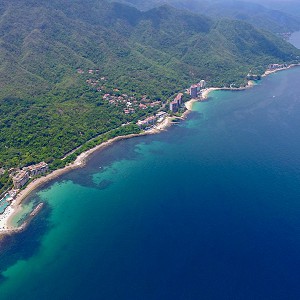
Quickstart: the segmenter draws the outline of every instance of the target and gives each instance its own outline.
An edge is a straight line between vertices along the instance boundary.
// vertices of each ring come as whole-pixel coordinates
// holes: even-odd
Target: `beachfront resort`
[[[40,163],[33,165],[28,166],[21,169],[13,169],[9,170],[10,176],[13,182],[13,188],[8,190],[2,195],[0,197],[0,232],[7,231],[8,229],[8,219],[11,217],[15,210],[15,206],[17,205],[16,201],[16,197],[22,188],[31,180],[39,176],[41,176],[47,173],[49,169],[48,164],[44,162],[40,162]]]
[[[160,111],[154,115],[150,116],[143,120],[138,120],[137,125],[142,129],[147,130],[155,128],[155,125],[161,123],[168,117],[170,117],[170,114],[175,114],[179,112],[184,106],[184,94],[182,93],[178,93],[175,97],[174,99],[169,102],[168,113],[164,111]],[[191,86],[184,92],[193,100],[203,100],[202,94],[207,84],[205,80],[201,80],[200,82]],[[163,108],[166,110],[166,107]]]

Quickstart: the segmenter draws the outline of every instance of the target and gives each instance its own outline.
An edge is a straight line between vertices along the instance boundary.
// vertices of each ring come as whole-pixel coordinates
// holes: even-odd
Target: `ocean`
[[[186,120],[157,135],[139,137],[118,142],[92,156],[85,167],[66,174],[33,193],[24,203],[24,212],[29,211],[34,204],[43,201],[46,205],[25,232],[6,238],[0,245],[0,299],[131,299],[265,299],[300,299],[300,107],[300,67],[268,76],[251,89],[239,92],[219,91],[211,93],[208,101],[195,104],[193,111]]]

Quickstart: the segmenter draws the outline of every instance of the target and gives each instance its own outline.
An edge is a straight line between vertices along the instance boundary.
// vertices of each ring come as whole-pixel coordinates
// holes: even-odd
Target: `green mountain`
[[[289,10],[285,7],[291,7],[285,2],[280,2],[281,5],[272,2],[272,5],[262,5],[260,0],[255,3],[250,0],[246,1],[230,0],[152,0],[146,2],[142,0],[119,0],[125,3],[132,5],[143,10],[147,10],[161,5],[167,3],[177,8],[189,10],[192,12],[202,14],[215,19],[220,18],[227,18],[245,21],[256,27],[275,33],[281,33],[292,32],[300,30],[300,20],[292,13],[296,10],[294,8]],[[299,3],[298,5],[298,10],[300,10]],[[277,9],[273,9],[274,5]]]
[[[281,33],[298,31],[300,28],[300,20],[292,15],[282,11],[269,8],[257,3],[253,3],[240,1],[230,0],[232,1],[221,2],[219,1],[207,6],[204,13],[214,18],[224,17],[236,19],[245,21],[257,27],[276,33]]]
[[[215,21],[206,17],[179,10],[166,6],[143,12],[127,5],[94,0],[85,1],[81,0],[2,0],[0,7],[0,167],[20,166],[44,160],[57,166],[65,154],[94,137],[119,127],[128,122],[134,122],[158,109],[158,104],[150,105],[151,101],[161,100],[162,105],[177,92],[204,78],[212,86],[221,86],[233,84],[244,84],[246,75],[250,69],[261,73],[269,63],[289,63],[297,60],[300,53],[294,47],[269,33],[261,31],[244,22],[227,20]],[[104,99],[106,94],[131,100],[137,107],[129,113],[125,113],[126,100],[115,103]],[[138,103],[146,103],[147,109],[138,109]],[[134,126],[127,132],[137,130]]]
[[[278,0],[263,0],[263,5],[264,5],[273,9],[279,10],[285,12],[298,18],[300,17],[300,4],[298,0],[288,0],[284,1]],[[260,3],[262,1],[256,0],[251,0],[251,1]]]

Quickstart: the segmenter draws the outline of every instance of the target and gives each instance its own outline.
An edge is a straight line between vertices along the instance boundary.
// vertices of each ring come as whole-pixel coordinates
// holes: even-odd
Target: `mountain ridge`
[[[225,1],[215,0],[211,1],[203,0],[154,0],[145,2],[141,0],[111,0],[122,2],[142,10],[148,10],[166,4],[166,3],[180,9],[188,10],[195,13],[202,14],[214,19],[221,18],[227,18],[241,20],[248,22],[256,27],[276,33],[285,33],[300,30],[300,22],[297,16],[293,15],[291,11],[286,11],[283,6],[275,5],[275,9],[270,5],[265,5],[258,2],[252,1],[227,0]],[[298,8],[300,10],[299,5]]]

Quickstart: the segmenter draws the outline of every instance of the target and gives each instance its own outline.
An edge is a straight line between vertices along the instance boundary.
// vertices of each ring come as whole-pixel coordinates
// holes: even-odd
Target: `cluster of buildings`
[[[143,120],[138,120],[137,125],[142,128],[144,127],[148,127],[149,125],[153,125],[155,124],[157,119],[156,116],[150,116]]]
[[[14,186],[16,189],[20,189],[22,187],[28,182],[29,178],[29,172],[25,171],[26,170],[22,170],[18,172],[13,176],[13,182]]]
[[[14,186],[16,189],[20,189],[21,188],[27,183],[30,178],[36,176],[41,175],[47,172],[49,168],[47,163],[43,162],[40,163],[35,165],[30,165],[32,166],[25,167],[21,170],[14,174],[13,178],[12,176]]]
[[[87,73],[92,75],[93,74],[97,74],[101,71],[98,69],[90,69],[86,71]],[[85,71],[83,69],[79,68],[77,70],[78,75],[79,74],[85,74]]]
[[[127,107],[129,108],[124,108],[123,112],[126,114],[131,114],[135,112],[135,109],[131,107]]]
[[[150,107],[152,108],[154,107],[161,106],[161,101],[152,101],[148,99],[147,95],[143,95],[141,99],[137,99],[137,98],[133,96],[129,96],[126,94],[121,94],[119,88],[115,88],[109,93],[107,93],[102,96],[102,100],[110,102],[108,103],[115,106],[122,106],[124,114],[130,114],[135,113],[136,110],[141,109],[146,109]],[[105,85],[104,81],[108,81],[106,77],[99,77],[100,70],[98,69],[82,70],[84,69],[77,69],[77,74],[84,74],[95,75],[90,77],[86,80],[86,84],[94,88],[99,92],[103,92],[108,89]]]
[[[206,87],[206,83],[205,80],[201,80],[199,83],[192,85],[188,90],[187,88],[187,93],[194,99],[199,97],[199,93],[202,92],[200,91]],[[169,110],[174,113],[178,112],[183,103],[183,95],[184,94],[180,93],[174,98],[174,100],[170,102],[169,106]]]
[[[97,91],[100,92],[104,89],[105,89],[105,86],[103,85],[103,81],[106,81],[106,77],[101,77],[99,76],[100,70],[98,69],[90,69],[86,71],[85,71],[82,69],[77,69],[77,73],[81,75],[86,74],[90,75],[94,75],[92,79],[92,76],[90,78],[86,79],[86,84],[92,87],[96,88]]]
[[[191,98],[193,98],[193,99],[198,97],[199,92],[206,87],[206,82],[205,80],[201,80],[200,82],[191,86],[189,90],[189,95],[190,93]]]
[[[30,175],[31,176],[37,176],[41,174],[43,174],[47,172],[49,168],[47,163],[43,162],[40,162],[40,163],[26,167],[23,168],[23,170],[27,171]]]
[[[256,81],[261,79],[261,75],[251,74],[253,73],[248,73],[247,78],[246,76],[247,80],[255,80]]]
[[[146,109],[150,107],[152,108],[156,106],[160,106],[161,105],[161,101],[150,102],[145,104],[143,103],[138,103],[137,99],[132,102],[128,101],[126,104],[126,108],[123,110],[125,114],[127,114],[134,113],[136,109],[140,109],[142,110]]]
[[[102,81],[105,81],[105,77],[101,77],[100,79],[93,79],[91,78],[86,80],[87,85],[91,85],[89,86],[96,88],[97,91],[100,92],[104,89],[106,88],[104,87],[106,86],[102,85]]]
[[[137,98],[133,96],[129,96],[126,94],[119,95],[119,96],[107,93],[103,96],[103,100],[108,101],[110,105],[119,106],[123,107],[123,111],[125,114],[129,114],[133,113],[137,110],[142,110],[146,109],[150,107],[152,108],[154,107],[161,106],[161,101],[152,101],[145,96],[141,99],[137,101]]]
[[[271,64],[268,66],[268,70],[271,71],[279,69],[282,69],[288,67],[288,65],[286,64]]]
[[[183,103],[182,99],[184,94],[180,93],[174,98],[174,100],[170,102],[170,106],[169,107],[170,111],[174,113],[177,112]]]
[[[162,122],[164,118],[168,115],[167,113],[162,111],[163,112],[159,112],[155,115],[148,117],[147,118],[143,120],[139,120],[137,123],[137,125],[141,128],[145,128],[151,126],[152,126],[158,122],[158,123]]]

